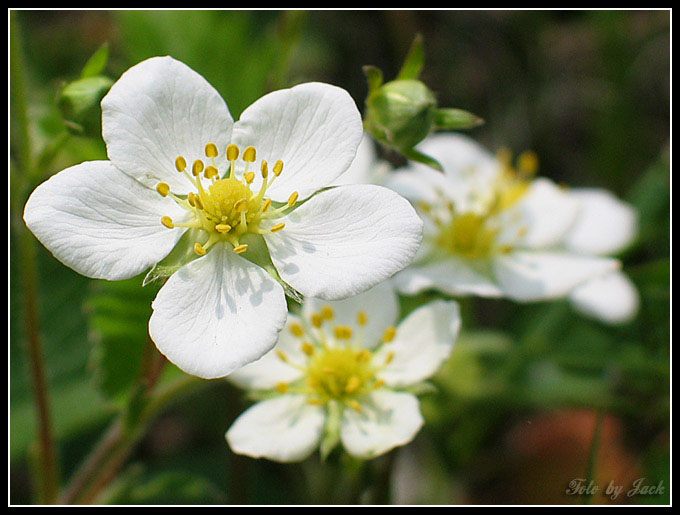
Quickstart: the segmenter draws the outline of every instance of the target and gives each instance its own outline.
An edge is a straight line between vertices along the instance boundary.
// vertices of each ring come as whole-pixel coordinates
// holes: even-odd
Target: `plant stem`
[[[12,195],[12,222],[17,231],[21,257],[20,275],[23,285],[25,335],[31,386],[36,409],[38,428],[39,478],[38,501],[47,504],[53,503],[57,497],[59,480],[58,475],[58,465],[54,440],[42,341],[39,330],[38,279],[36,251],[34,238],[18,218],[21,208],[20,200],[24,195]],[[10,71],[12,119],[17,130],[15,134],[17,143],[15,164],[17,173],[13,174],[23,187],[29,182],[32,175],[32,149],[29,136],[25,78],[17,15],[15,11],[10,11]]]
[[[600,445],[602,425],[603,425],[604,414],[602,410],[598,410],[596,416],[595,424],[588,457],[586,473],[586,485],[589,485],[592,480],[593,482],[596,472],[596,463]],[[589,504],[592,500],[592,494],[589,494],[584,497],[583,504]]]

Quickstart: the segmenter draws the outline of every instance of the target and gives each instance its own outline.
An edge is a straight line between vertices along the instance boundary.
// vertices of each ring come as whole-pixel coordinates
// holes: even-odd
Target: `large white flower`
[[[424,242],[414,264],[394,277],[397,286],[404,294],[414,294],[427,289],[436,289],[451,295],[475,295],[487,297],[507,297],[517,301],[533,301],[567,296],[579,284],[617,269],[619,265],[617,260],[570,251],[561,244],[578,213],[579,201],[546,178],[534,178],[537,163],[534,154],[521,154],[514,169],[509,159],[496,158],[467,137],[453,134],[438,134],[423,141],[422,151],[438,160],[445,169],[442,174],[420,164],[394,172],[386,184],[411,200],[425,222]]]
[[[395,328],[399,313],[398,297],[388,280],[362,294],[333,303],[307,298],[299,315],[291,314],[275,348],[259,360],[234,372],[229,379],[243,388],[269,394],[238,417],[225,436],[234,452],[279,461],[296,461],[304,459],[320,446],[324,454],[340,442],[350,454],[363,458],[372,458],[411,441],[423,424],[417,397],[404,390],[430,377],[450,354],[460,327],[458,304],[452,301],[436,301],[414,310]]]
[[[110,161],[85,162],[58,173],[34,190],[25,207],[24,220],[36,236],[62,263],[91,278],[118,280],[133,277],[171,255],[176,270],[155,298],[148,331],[161,352],[186,372],[206,378],[222,377],[271,350],[286,319],[287,305],[280,281],[303,295],[337,299],[362,292],[409,264],[418,249],[422,224],[408,202],[389,189],[376,186],[342,186],[323,190],[350,166],[362,136],[362,121],[355,104],[345,90],[326,84],[309,83],[270,93],[247,108],[235,124],[225,102],[203,77],[170,56],[148,59],[125,72],[102,101],[102,128]]]
[[[574,252],[599,256],[616,255],[630,245],[636,236],[638,224],[637,214],[632,206],[620,200],[610,192],[602,189],[588,188],[575,188],[569,193],[579,201],[579,213],[574,224],[565,237],[565,246]],[[618,324],[627,322],[635,316],[639,308],[639,295],[635,286],[622,271],[613,271],[601,277],[594,278],[577,287],[569,296],[570,301],[578,311],[607,323]]]

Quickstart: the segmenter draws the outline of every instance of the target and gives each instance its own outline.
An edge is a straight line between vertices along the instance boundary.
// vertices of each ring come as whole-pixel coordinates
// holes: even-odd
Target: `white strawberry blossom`
[[[245,110],[235,123],[224,100],[202,76],[169,56],[145,60],[124,73],[102,101],[102,129],[109,160],[85,162],[58,173],[34,190],[26,205],[23,219],[35,235],[62,263],[91,278],[117,280],[133,277],[163,260],[176,246],[182,259],[153,302],[148,332],[160,351],[184,371],[205,378],[221,377],[270,351],[286,321],[287,307],[282,285],[303,295],[335,300],[365,291],[409,264],[420,244],[422,224],[410,204],[390,189],[369,185],[340,186],[326,189],[350,166],[362,136],[362,121],[354,102],[344,89],[321,83],[307,83],[265,95]]]
[[[340,443],[348,453],[361,458],[370,459],[411,441],[423,425],[418,398],[408,389],[433,375],[451,352],[460,327],[459,309],[455,301],[436,301],[417,308],[395,327],[399,314],[398,299],[389,280],[364,293],[341,301],[329,302],[313,299],[305,300],[300,315],[291,314],[275,348],[259,360],[233,373],[228,379],[241,387],[258,393],[264,398],[238,417],[225,436],[234,453],[284,462],[303,460],[320,447],[323,456]]]

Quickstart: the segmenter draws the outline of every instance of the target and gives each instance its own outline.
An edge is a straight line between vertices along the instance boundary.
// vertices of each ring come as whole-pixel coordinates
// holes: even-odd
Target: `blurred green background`
[[[566,185],[605,187],[639,208],[641,225],[638,241],[620,257],[641,294],[641,311],[633,322],[613,328],[576,314],[564,301],[523,305],[501,300],[463,299],[464,332],[449,362],[436,377],[437,391],[421,399],[427,424],[412,444],[371,462],[358,478],[342,472],[342,461],[336,457],[323,466],[315,455],[302,464],[284,465],[232,455],[222,435],[249,402],[225,381],[211,381],[168,407],[156,420],[99,502],[132,503],[226,503],[285,504],[366,502],[423,503],[668,503],[670,498],[669,406],[670,380],[670,166],[670,16],[668,11],[120,11],[31,11],[15,11],[23,59],[29,134],[35,152],[45,165],[27,179],[16,174],[18,117],[11,116],[13,221],[10,243],[10,503],[28,503],[32,501],[36,427],[25,350],[23,258],[16,237],[27,193],[48,176],[83,160],[106,159],[97,109],[74,124],[62,117],[57,96],[66,83],[78,78],[87,60],[106,42],[110,49],[104,74],[114,80],[131,65],[154,55],[172,55],[203,75],[226,99],[234,118],[264,92],[306,81],[324,81],[346,88],[362,110],[367,90],[362,65],[379,66],[388,80],[395,76],[416,33],[424,36],[426,59],[422,80],[436,93],[440,106],[466,108],[487,121],[468,133],[493,151],[508,146],[517,152],[532,149],[540,156],[542,174]],[[120,283],[87,280],[61,264],[36,243],[40,334],[43,339],[62,482],[66,482],[121,407],[141,362],[154,287],[141,288],[141,277]],[[663,495],[583,498],[564,494],[570,480],[585,477],[597,413],[603,414],[594,472],[597,485],[626,484],[637,478],[666,487]],[[404,313],[435,294],[402,300]]]

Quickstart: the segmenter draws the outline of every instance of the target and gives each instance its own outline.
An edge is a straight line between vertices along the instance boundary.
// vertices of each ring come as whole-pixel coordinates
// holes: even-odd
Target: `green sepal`
[[[80,78],[82,79],[97,76],[103,73],[108,61],[109,53],[109,47],[108,42],[103,43],[99,49],[92,55],[83,68]]]
[[[443,168],[439,162],[435,159],[420,152],[412,148],[408,149],[402,149],[402,154],[409,159],[413,161],[421,163],[431,167],[440,172],[443,172]]]
[[[383,72],[378,68],[371,65],[363,66],[363,71],[367,79],[368,84],[369,92],[370,93],[374,91],[380,87],[383,83]]]
[[[452,108],[441,108],[436,110],[435,117],[435,124],[437,129],[446,130],[461,130],[474,128],[483,124],[484,120],[471,112],[460,109]]]
[[[417,80],[424,66],[424,60],[425,56],[423,39],[421,35],[417,34],[411,46],[396,80]]]
[[[432,383],[428,381],[421,381],[421,382],[408,386],[403,390],[413,395],[419,396],[434,393],[438,391],[437,387]]]

